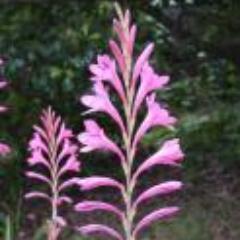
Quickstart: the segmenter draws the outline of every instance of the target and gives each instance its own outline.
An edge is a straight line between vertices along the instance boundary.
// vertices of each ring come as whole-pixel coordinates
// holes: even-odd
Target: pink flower
[[[1,80],[0,83],[0,89],[1,89],[5,88],[8,84],[8,82]]]
[[[162,145],[161,149],[142,163],[136,171],[134,175],[134,178],[136,178],[142,173],[152,167],[158,165],[164,165],[177,166],[179,163],[184,157],[184,155],[180,147],[179,143],[179,139],[173,139],[167,141]]]
[[[122,152],[116,144],[111,140],[107,137],[103,129],[99,127],[99,126],[95,121],[91,120],[86,120],[85,122],[84,120],[85,129],[86,129],[84,133],[79,134],[78,138],[79,142],[83,144],[84,145],[82,149],[81,148],[81,152],[87,152],[95,150],[106,150],[110,151],[114,153],[118,156],[121,161],[124,161],[124,156]]]
[[[179,208],[177,207],[166,207],[158,210],[156,210],[146,216],[139,222],[134,230],[133,234],[134,238],[140,231],[141,230],[148,226],[152,223],[158,220],[166,219],[175,215],[179,212]]]
[[[155,94],[150,95],[152,96],[146,98],[146,100],[148,111],[147,115],[141,124],[139,128],[136,133],[133,144],[134,149],[140,140],[146,133],[148,130],[156,126],[158,126],[169,127],[175,124],[176,120],[174,117],[170,116],[168,111],[164,108],[159,105],[155,100]]]
[[[90,212],[98,210],[103,210],[112,213],[116,214],[121,219],[123,216],[123,212],[121,211],[116,207],[111,204],[100,201],[84,201],[79,203],[75,206],[75,210],[79,212]]]
[[[78,184],[81,188],[82,191],[87,191],[101,187],[111,187],[116,188],[121,191],[123,187],[123,185],[116,180],[108,177],[97,176],[93,176],[91,177],[83,178],[78,180]]]
[[[168,181],[154,186],[148,189],[139,195],[135,202],[134,203],[135,208],[142,202],[159,195],[163,195],[171,193],[181,189],[182,187],[182,183],[178,181]]]
[[[113,105],[110,99],[108,94],[105,89],[102,83],[100,82],[96,82],[94,85],[94,91],[95,95],[86,95],[81,98],[81,102],[86,106],[90,108],[91,109],[85,113],[96,112],[104,112],[110,116],[119,126],[122,131],[125,131],[125,128],[122,120],[117,110]]]
[[[133,86],[135,86],[138,78],[141,72],[143,67],[148,60],[154,48],[154,44],[152,43],[151,43],[146,46],[146,47],[143,51],[138,58],[134,67],[133,72],[132,82]]]
[[[109,236],[114,238],[115,239],[119,240],[123,240],[122,236],[115,230],[114,229],[109,227],[105,225],[99,224],[91,224],[84,226],[83,226],[76,229],[83,235],[87,236],[92,234],[101,233],[107,234]]]
[[[111,59],[108,55],[99,55],[97,59],[97,64],[91,64],[90,66],[90,70],[93,75],[93,77],[91,77],[91,80],[96,81],[105,81],[110,83],[119,95],[124,102],[125,100],[125,93],[123,88],[122,83],[117,74],[116,70],[116,66],[115,61]]]
[[[135,100],[134,111],[134,115],[136,114],[143,101],[147,95],[148,94],[153,91],[163,87],[164,86],[169,82],[169,77],[167,76],[160,76],[155,73],[149,63],[145,63],[141,71],[141,75],[140,73],[141,79],[140,86],[137,93]]]
[[[1,156],[5,156],[11,152],[11,148],[6,144],[2,143],[0,143],[0,154]]]

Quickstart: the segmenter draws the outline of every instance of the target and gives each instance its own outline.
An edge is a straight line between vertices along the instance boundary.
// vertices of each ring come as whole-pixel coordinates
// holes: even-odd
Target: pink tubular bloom
[[[125,100],[125,95],[123,87],[121,82],[116,71],[116,65],[115,61],[111,59],[108,55],[99,55],[97,59],[97,64],[91,64],[90,66],[90,70],[93,75],[91,78],[92,81],[105,81],[110,83],[119,95],[124,102]]]
[[[66,221],[58,215],[58,207],[63,203],[71,203],[72,199],[63,192],[72,185],[67,183],[74,180],[76,183],[76,178],[62,179],[62,176],[70,172],[78,172],[80,168],[80,164],[77,159],[77,146],[72,141],[73,134],[72,134],[71,130],[67,129],[62,119],[53,112],[51,108],[48,109],[43,111],[41,118],[41,126],[34,126],[35,131],[32,138],[29,142],[29,150],[31,155],[27,160],[28,165],[32,168],[37,165],[45,167],[41,170],[31,170],[26,172],[26,176],[29,178],[35,179],[44,184],[47,184],[51,191],[49,193],[45,193],[38,191],[34,191],[30,192],[25,195],[25,199],[39,198],[48,200],[52,207],[52,215],[48,235],[49,237],[55,236],[48,239],[57,239],[56,236],[58,236],[63,225],[59,223],[62,223]],[[63,184],[65,187],[60,188]]]
[[[78,135],[78,141],[84,145],[81,149],[81,152],[88,152],[94,150],[106,150],[110,151],[114,153],[118,156],[121,161],[124,161],[124,156],[120,148],[111,140],[107,137],[103,129],[99,127],[99,125],[93,120],[85,120],[84,123],[86,131]]]
[[[151,213],[146,216],[139,222],[134,230],[133,235],[133,236],[137,237],[135,236],[143,229],[148,226],[152,223],[158,220],[166,219],[167,218],[171,217],[175,215],[179,212],[179,208],[177,207],[165,207],[167,208],[162,208]]]
[[[108,177],[96,176],[91,176],[93,177],[88,177],[80,179],[79,178],[78,184],[81,188],[82,191],[87,191],[101,187],[111,187],[116,188],[120,190],[122,190],[123,187],[121,183],[120,183],[116,180]]]
[[[143,121],[138,129],[134,138],[133,147],[135,147],[142,137],[146,134],[148,130],[156,126],[169,127],[175,124],[176,120],[177,119],[171,116],[170,116],[168,111],[164,108],[159,105],[155,100],[155,94],[150,95],[152,96],[146,98],[146,100],[148,111],[147,115]]]
[[[159,195],[163,195],[171,193],[181,189],[182,187],[182,183],[178,181],[168,181],[154,186],[148,189],[141,194],[140,195],[136,200],[134,203],[134,205],[135,207],[144,201],[148,200],[149,199]]]
[[[106,234],[111,237],[118,240],[123,240],[122,236],[115,230],[114,229],[109,227],[105,225],[99,224],[91,224],[84,226],[77,228],[77,230],[83,235],[87,236],[93,234],[100,233]]]
[[[160,76],[155,73],[149,63],[145,63],[143,67],[142,66],[141,75],[140,73],[141,79],[140,86],[137,93],[135,100],[134,111],[134,115],[136,114],[143,101],[148,94],[153,91],[161,88],[166,85],[169,81],[169,77],[167,76]]]
[[[5,156],[11,152],[11,148],[6,144],[2,143],[0,143],[0,154],[1,156]]]
[[[135,86],[138,78],[141,72],[143,67],[148,60],[154,48],[154,44],[152,43],[151,43],[146,46],[146,47],[143,51],[138,58],[134,67],[133,72],[132,82],[133,86]]]
[[[113,105],[106,90],[101,82],[96,82],[94,85],[94,91],[95,95],[86,95],[81,98],[81,102],[86,106],[90,108],[91,109],[85,113],[98,112],[104,112],[110,116],[118,125],[123,132],[125,132],[125,128],[122,120],[117,110]]]
[[[98,210],[101,210],[116,214],[121,219],[123,217],[123,213],[116,207],[111,204],[99,201],[84,201],[79,203],[75,206],[75,210],[79,212],[90,212]]]
[[[0,89],[4,89],[8,84],[8,82],[4,80],[1,80],[0,83]]]
[[[121,72],[125,72],[124,71],[126,67],[126,65],[125,60],[121,51],[119,47],[115,41],[114,40],[110,40],[109,43],[110,48],[118,64],[120,69],[121,69]]]
[[[181,160],[185,157],[180,147],[179,143],[179,139],[173,139],[165,142],[160,150],[143,162],[136,171],[134,175],[134,178],[136,178],[143,172],[147,170],[156,165],[164,165],[177,166]]]

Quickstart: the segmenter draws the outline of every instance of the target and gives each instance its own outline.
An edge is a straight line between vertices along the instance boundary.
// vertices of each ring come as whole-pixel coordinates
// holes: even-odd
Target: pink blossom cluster
[[[109,151],[116,157],[115,167],[121,168],[125,178],[121,181],[111,177],[96,175],[81,178],[71,177],[66,173],[72,172],[76,174],[80,169],[80,164],[77,158],[78,147],[72,142],[73,132],[67,128],[62,120],[51,108],[44,110],[41,116],[41,126],[34,126],[34,132],[33,137],[29,143],[29,150],[31,155],[27,160],[29,168],[34,168],[26,172],[27,177],[41,182],[48,186],[50,192],[46,193],[39,190],[27,193],[25,198],[41,198],[47,200],[51,205],[52,215],[49,223],[48,240],[57,240],[62,229],[66,224],[66,220],[60,215],[59,208],[62,203],[72,203],[72,198],[65,192],[69,187],[76,185],[84,192],[104,187],[119,193],[124,207],[117,206],[113,203],[100,200],[83,200],[75,205],[75,210],[80,213],[88,213],[98,211],[104,211],[114,215],[122,227],[121,232],[112,226],[97,222],[76,227],[82,235],[103,234],[118,240],[136,240],[141,231],[156,221],[168,219],[179,212],[179,206],[171,206],[161,207],[147,214],[139,220],[138,211],[146,202],[153,198],[160,197],[173,193],[181,189],[184,184],[177,180],[160,181],[155,185],[149,187],[139,194],[135,191],[142,175],[159,166],[168,166],[175,167],[180,166],[184,157],[178,138],[169,139],[163,142],[157,151],[143,161],[139,161],[137,153],[140,149],[140,144],[145,135],[155,127],[172,128],[177,120],[169,113],[168,109],[157,101],[156,90],[163,90],[169,81],[169,76],[156,73],[150,62],[150,57],[154,49],[154,43],[148,44],[135,60],[134,51],[137,32],[137,26],[131,23],[131,16],[128,9],[124,14],[118,5],[116,7],[118,18],[113,20],[113,28],[119,40],[109,40],[111,55],[104,54],[97,57],[97,62],[90,65],[91,79],[93,84],[92,93],[82,96],[81,101],[88,109],[85,114],[101,112],[116,124],[121,140],[120,144],[113,141],[104,129],[94,119],[89,118],[84,121],[85,130],[76,137],[81,144],[80,152],[85,153],[96,151]],[[111,92],[118,96],[119,108],[115,106]],[[140,122],[139,114],[142,109],[146,110],[144,118]]]

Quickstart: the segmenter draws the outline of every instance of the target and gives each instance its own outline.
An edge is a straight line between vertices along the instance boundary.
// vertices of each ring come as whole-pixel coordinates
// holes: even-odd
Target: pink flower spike
[[[147,170],[156,165],[165,165],[178,166],[179,162],[183,161],[184,155],[179,144],[179,139],[173,139],[165,142],[164,143],[160,150],[143,162],[136,171],[134,175],[135,180],[142,172],[143,172]]]
[[[79,134],[78,138],[79,142],[83,144],[84,146],[81,150],[81,152],[88,152],[94,150],[107,150],[117,154],[117,155],[121,161],[124,161],[124,156],[122,152],[118,146],[111,140],[107,137],[103,129],[99,127],[99,125],[93,120],[85,120],[84,123],[86,131],[80,134]]]
[[[115,230],[107,226],[100,224],[91,224],[84,226],[77,228],[77,229],[81,234],[86,236],[97,233],[101,233],[106,234],[115,239],[119,240],[123,240],[122,236]]]
[[[140,195],[134,203],[135,208],[136,207],[141,203],[149,199],[159,195],[163,195],[171,193],[181,189],[183,184],[179,181],[168,181],[154,186],[148,189],[141,194]]]
[[[175,124],[177,120],[174,117],[170,116],[168,111],[164,108],[159,105],[155,100],[155,94],[150,95],[152,96],[146,98],[146,100],[148,111],[147,115],[141,124],[135,135],[135,137],[133,143],[133,147],[135,148],[137,144],[140,140],[147,132],[150,129],[157,126],[168,127],[169,127]]]
[[[60,205],[64,203],[72,203],[72,199],[68,196],[64,195],[63,191],[76,184],[77,180],[73,177],[63,178],[63,175],[68,172],[79,172],[80,164],[77,159],[77,151],[78,147],[72,141],[73,135],[71,130],[66,127],[60,116],[59,116],[49,107],[48,109],[43,111],[40,117],[41,122],[41,126],[34,126],[34,132],[33,137],[29,142],[29,150],[31,155],[27,160],[28,165],[32,168],[38,165],[46,167],[41,169],[36,169],[36,171],[27,171],[26,176],[40,181],[45,184],[47,184],[50,189],[48,189],[49,193],[46,194],[38,191],[33,191],[25,195],[25,198],[29,199],[34,198],[42,198],[48,199],[51,206],[51,218],[49,219],[47,237],[48,239],[57,240],[62,228],[66,225],[66,221],[58,215]]]
[[[81,98],[81,102],[86,106],[90,108],[91,109],[85,113],[98,112],[104,112],[110,116],[118,125],[122,131],[123,132],[125,132],[125,128],[122,120],[116,108],[112,104],[108,94],[105,89],[102,83],[100,82],[96,82],[94,86],[94,89],[95,95],[86,95]]]
[[[10,146],[4,143],[0,143],[0,156],[6,156],[7,155],[11,152],[11,148],[9,147]]]
[[[88,177],[80,179],[79,178],[78,185],[80,186],[82,191],[87,191],[101,187],[112,187],[116,188],[120,190],[122,190],[123,186],[122,184],[115,180],[111,178],[98,176],[91,176],[93,177]]]
[[[137,60],[133,70],[132,85],[135,86],[136,84],[136,82],[141,72],[144,65],[148,60],[154,48],[154,44],[152,43],[148,44],[147,46],[140,55]]]
[[[113,213],[120,217],[121,220],[123,216],[123,212],[121,211],[116,207],[111,204],[99,201],[84,201],[82,202],[81,202],[76,205],[75,206],[75,210],[79,212],[90,212],[98,210],[103,210],[108,212]]]
[[[165,86],[169,81],[169,77],[167,76],[158,76],[153,70],[151,66],[147,63],[146,62],[142,69],[141,74],[141,79],[140,86],[137,93],[135,100],[134,111],[134,115],[136,115],[138,110],[146,96],[153,91],[161,88]]]
[[[144,228],[148,226],[154,222],[158,220],[164,220],[174,216],[179,212],[179,208],[177,207],[165,207],[167,208],[162,208],[151,213],[146,216],[139,222],[134,230],[133,235],[134,237]]]

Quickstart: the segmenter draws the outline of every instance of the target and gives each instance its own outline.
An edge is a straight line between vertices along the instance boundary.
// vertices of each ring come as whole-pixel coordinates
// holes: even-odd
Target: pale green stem
[[[59,196],[58,187],[58,165],[56,161],[57,153],[57,145],[54,137],[53,136],[51,140],[50,138],[50,160],[52,168],[51,174],[52,182],[52,213],[51,220],[49,228],[48,236],[48,240],[57,240],[59,233],[59,227],[57,222],[58,212],[58,200]]]

